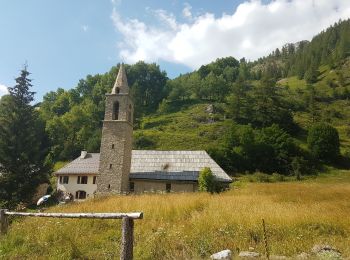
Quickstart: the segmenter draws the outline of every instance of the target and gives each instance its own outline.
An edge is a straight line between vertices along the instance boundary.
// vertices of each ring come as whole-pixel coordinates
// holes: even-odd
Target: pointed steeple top
[[[118,74],[114,85],[112,90],[111,94],[117,94],[121,93],[125,94],[129,93],[129,88],[125,70],[123,62],[120,66]]]

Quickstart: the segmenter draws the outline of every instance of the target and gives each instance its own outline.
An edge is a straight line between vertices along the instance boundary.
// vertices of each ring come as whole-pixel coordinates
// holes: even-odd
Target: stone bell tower
[[[97,193],[127,193],[129,190],[129,176],[131,164],[133,124],[133,103],[129,93],[129,88],[125,71],[123,64],[121,64],[114,86],[110,94],[106,94],[105,116],[104,116],[100,151],[99,174],[97,178]]]

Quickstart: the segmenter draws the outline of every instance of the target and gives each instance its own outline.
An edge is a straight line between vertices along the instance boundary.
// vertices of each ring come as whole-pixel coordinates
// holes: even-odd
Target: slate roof
[[[199,171],[208,166],[212,171],[217,180],[224,182],[231,182],[232,180],[214,160],[204,151],[167,151],[145,150],[132,150],[132,156],[130,178],[135,179],[169,180],[180,181],[197,181],[198,179]],[[88,153],[84,160],[79,157],[56,172],[56,174],[98,174],[99,161],[100,153]]]

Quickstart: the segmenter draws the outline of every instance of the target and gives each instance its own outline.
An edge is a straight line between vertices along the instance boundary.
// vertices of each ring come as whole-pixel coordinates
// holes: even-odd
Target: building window
[[[78,199],[85,199],[86,197],[86,192],[84,191],[80,191],[80,190],[76,192],[76,194],[75,198]]]
[[[118,86],[116,89],[116,94],[119,94],[120,92],[120,88]]]
[[[87,184],[88,182],[88,176],[78,176],[77,184]]]
[[[130,192],[134,192],[134,182],[130,182],[129,185],[129,190]]]
[[[111,187],[110,183],[108,186],[108,189],[112,188]]]
[[[110,164],[109,167],[109,169],[112,169],[112,164]]]
[[[97,176],[94,176],[93,179],[93,184],[97,184],[96,183]]]
[[[69,176],[60,176],[59,179],[59,183],[62,184],[68,184],[69,182]]]
[[[113,143],[111,147],[113,150],[115,147],[115,145]]]
[[[116,102],[113,104],[112,119],[113,120],[118,120],[119,112],[119,104],[120,103]]]
[[[166,192],[169,192],[167,193],[171,192],[171,183],[166,183]]]

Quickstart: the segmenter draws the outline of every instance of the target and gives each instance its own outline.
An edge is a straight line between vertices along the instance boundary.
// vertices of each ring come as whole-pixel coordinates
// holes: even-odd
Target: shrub
[[[142,134],[138,134],[134,136],[134,142],[133,146],[137,149],[150,149],[155,147],[155,141],[150,137],[146,136]]]
[[[267,183],[271,182],[270,177],[269,175],[261,172],[257,172],[254,174],[254,178],[255,178],[257,182],[266,183]]]
[[[291,158],[297,154],[297,147],[290,135],[277,125],[275,124],[273,125],[262,129],[257,137],[260,144],[260,149],[263,153],[265,159],[259,166],[257,165],[257,169],[270,173],[276,171],[283,174],[287,174],[289,170],[289,166],[291,162]],[[262,156],[259,156],[255,161],[261,160]],[[266,158],[270,159],[266,162]]]
[[[198,180],[199,187],[199,191],[206,191],[212,193],[216,192],[218,186],[214,176],[210,168],[206,167],[207,168],[203,168],[200,172]]]
[[[272,181],[275,182],[282,182],[286,181],[286,177],[285,176],[278,173],[273,173],[272,176]]]
[[[338,131],[333,127],[328,124],[324,123],[319,123],[312,126],[309,130],[307,140],[308,146],[311,152],[315,157],[315,158],[329,162],[334,162],[338,157],[340,152],[339,147],[340,147]]]

